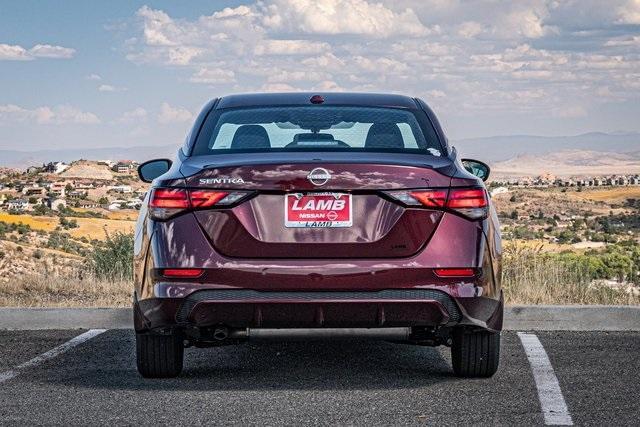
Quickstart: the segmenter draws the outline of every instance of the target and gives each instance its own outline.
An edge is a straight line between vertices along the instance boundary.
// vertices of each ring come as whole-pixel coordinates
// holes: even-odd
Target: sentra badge
[[[240,177],[219,177],[215,178],[204,178],[199,180],[200,185],[224,184],[245,184],[244,180]]]

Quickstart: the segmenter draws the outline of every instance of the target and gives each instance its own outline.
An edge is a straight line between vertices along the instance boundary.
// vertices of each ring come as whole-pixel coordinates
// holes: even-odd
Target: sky
[[[451,139],[500,135],[572,135],[589,132],[640,132],[640,0],[517,0],[383,0],[139,1],[111,0],[107,2],[0,0],[0,149],[26,150],[180,144],[198,111],[209,99],[226,94],[261,91],[341,91],[394,92],[421,97],[434,109]]]

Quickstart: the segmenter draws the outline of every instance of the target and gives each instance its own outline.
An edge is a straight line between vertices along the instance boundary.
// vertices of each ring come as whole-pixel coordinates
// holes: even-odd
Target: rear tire
[[[184,347],[180,333],[173,332],[167,335],[151,334],[136,334],[136,345],[137,367],[139,373],[146,378],[170,378],[178,376],[183,369]]]
[[[452,362],[454,372],[457,376],[464,377],[490,377],[494,375],[498,368],[499,363],[500,345],[500,333],[496,333],[484,331],[476,331],[463,328],[456,328],[453,333],[453,340],[451,348]]]

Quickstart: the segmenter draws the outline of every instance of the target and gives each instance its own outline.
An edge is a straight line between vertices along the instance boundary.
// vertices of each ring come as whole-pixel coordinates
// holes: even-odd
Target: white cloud
[[[235,82],[235,74],[233,71],[219,68],[205,68],[203,67],[191,76],[190,81],[192,82],[199,83],[216,84],[231,83]]]
[[[256,55],[304,55],[321,54],[330,51],[330,46],[328,43],[308,41],[309,40],[265,40],[256,46],[254,51]]]
[[[466,21],[459,25],[457,32],[458,35],[466,39],[471,39],[483,32],[483,27],[480,23],[473,21]]]
[[[75,53],[75,49],[58,46],[54,46],[46,44],[38,44],[29,50],[29,52],[33,57],[40,58],[48,58],[65,59],[69,59],[73,57]]]
[[[158,122],[165,124],[172,123],[179,123],[191,121],[193,117],[193,113],[186,109],[182,107],[174,107],[166,102],[162,102],[160,112],[157,118]]]
[[[300,89],[285,83],[268,83],[263,85],[260,89],[260,91],[267,92],[290,92],[299,91]]]
[[[633,82],[640,79],[637,33],[620,25],[623,14],[626,23],[634,20],[635,2],[612,0],[607,6],[597,0],[524,0],[516,2],[504,0],[477,0],[472,7],[459,0],[246,0],[246,4],[220,10],[192,19],[186,19],[144,6],[137,12],[139,32],[126,40],[127,57],[133,61],[171,67],[181,73],[178,78],[195,84],[226,85],[229,91],[354,90],[401,92],[437,100],[438,108],[451,115],[497,112],[555,117],[576,113],[575,106],[627,101],[640,98],[640,85]],[[574,103],[563,110],[558,109],[568,98]],[[606,87],[610,96],[597,96],[602,87]],[[598,109],[585,108],[587,115]]]
[[[0,44],[0,60],[32,60],[37,58],[66,59],[72,58],[75,53],[75,49],[45,44],[38,44],[27,50],[23,46],[16,45]]]
[[[96,74],[91,74],[87,76],[86,79],[92,81],[98,81],[102,80],[102,77],[100,75]]]
[[[0,60],[32,60],[33,58],[26,49],[20,46],[16,45],[0,44]]]
[[[121,117],[116,122],[123,123],[136,123],[143,122],[147,120],[148,114],[147,110],[141,107],[138,107],[133,110],[124,112]]]
[[[12,123],[19,122],[34,122],[38,124],[51,124],[55,125],[72,124],[96,124],[101,122],[95,114],[83,111],[74,107],[66,105],[60,105],[52,107],[46,106],[37,107],[33,109],[28,109],[12,104],[0,105],[0,122]]]
[[[108,84],[102,84],[98,87],[98,91],[103,92],[122,92],[127,90],[127,89],[123,87],[119,87]]]
[[[322,1],[306,0],[276,0],[262,6],[263,17],[262,21],[265,27],[271,30],[298,32],[312,34],[353,34],[366,35],[374,37],[384,37],[408,35],[413,36],[427,35],[430,30],[422,24],[412,9],[408,8],[402,11],[396,12],[380,3],[371,3],[364,0],[326,0]]]
[[[640,46],[640,36],[624,36],[620,37],[612,38],[605,43],[605,46],[609,47],[630,46]]]
[[[627,0],[616,9],[618,16],[616,23],[621,24],[634,24],[636,25],[640,24],[640,0]]]

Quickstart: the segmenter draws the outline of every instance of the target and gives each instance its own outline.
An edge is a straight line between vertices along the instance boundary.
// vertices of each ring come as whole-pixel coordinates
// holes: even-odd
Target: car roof
[[[310,100],[313,95],[321,95],[324,99],[323,105],[353,105],[389,107],[415,109],[419,107],[414,98],[402,95],[394,94],[362,93],[337,92],[294,92],[290,93],[261,93],[239,94],[225,96],[219,99],[215,109],[272,105],[312,105]]]

